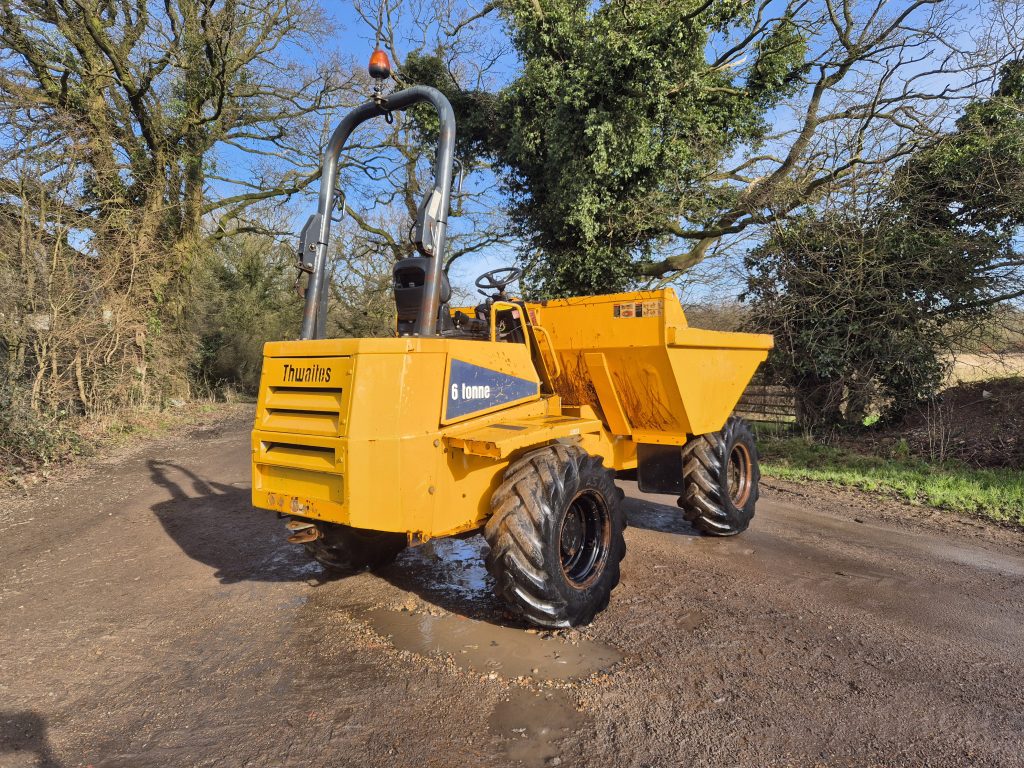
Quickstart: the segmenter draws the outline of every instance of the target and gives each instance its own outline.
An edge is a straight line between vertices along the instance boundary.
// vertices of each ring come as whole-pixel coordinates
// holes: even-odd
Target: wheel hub
[[[595,582],[604,569],[611,540],[611,526],[607,506],[602,497],[594,492],[587,492],[576,497],[567,510],[560,529],[559,544],[562,570],[570,585],[578,589],[583,589]]]
[[[753,466],[751,455],[747,446],[741,443],[736,443],[730,451],[727,469],[727,480],[730,499],[737,508],[743,508],[749,499],[751,493]]]
[[[563,525],[562,534],[560,545],[563,559],[575,557],[583,543],[585,524],[581,514],[575,508],[570,510]]]

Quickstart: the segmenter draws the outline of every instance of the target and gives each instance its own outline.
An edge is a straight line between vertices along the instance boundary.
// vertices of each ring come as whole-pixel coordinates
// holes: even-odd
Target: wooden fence
[[[752,421],[782,423],[795,423],[797,419],[796,397],[793,391],[790,387],[778,385],[768,385],[752,384],[745,390],[735,410],[736,414]]]

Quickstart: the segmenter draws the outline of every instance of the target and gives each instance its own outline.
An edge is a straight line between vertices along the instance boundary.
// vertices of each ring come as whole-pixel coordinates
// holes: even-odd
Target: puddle
[[[490,731],[500,738],[503,750],[509,759],[533,768],[555,765],[570,765],[569,761],[561,752],[561,742],[572,734],[586,723],[586,717],[576,709],[567,695],[560,691],[538,694],[528,690],[516,690],[497,704],[492,712],[489,722]]]
[[[484,552],[486,545],[481,535],[467,539],[447,538],[435,539],[422,547],[412,547],[404,551],[399,560],[401,567],[413,577],[433,584],[435,588],[451,597],[464,600],[477,601],[490,597],[493,590],[493,582],[484,564]]]
[[[268,576],[272,576],[285,580],[312,580],[319,581],[323,579],[324,573],[323,569],[316,561],[309,557],[300,548],[289,545],[282,545],[272,551],[270,555],[258,565],[258,572]]]
[[[484,673],[494,672],[506,678],[528,676],[538,679],[556,679],[561,680],[581,678],[609,668],[622,659],[622,655],[614,649],[592,641],[580,640],[576,646],[555,637],[547,639],[520,629],[499,626],[453,615],[437,616],[376,608],[365,615],[378,633],[390,637],[397,648],[422,655],[449,654],[460,667]]]

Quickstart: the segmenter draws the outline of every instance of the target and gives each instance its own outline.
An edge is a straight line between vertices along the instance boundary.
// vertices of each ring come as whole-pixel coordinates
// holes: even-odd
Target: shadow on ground
[[[169,492],[171,499],[157,503],[151,508],[166,532],[188,557],[215,569],[215,575],[223,583],[237,583],[243,581],[326,581],[325,576],[319,566],[308,558],[302,548],[286,543],[284,526],[275,513],[252,508],[249,486],[239,487],[207,480],[191,470],[174,463],[150,460],[148,466],[152,481]]]
[[[0,765],[6,766],[10,765],[16,768],[23,766],[35,768],[61,768],[62,764],[55,759],[49,743],[45,718],[32,711],[0,711]]]
[[[659,532],[698,537],[701,533],[683,518],[682,511],[676,506],[627,497],[623,501],[623,506],[626,512],[628,525],[634,527]]]

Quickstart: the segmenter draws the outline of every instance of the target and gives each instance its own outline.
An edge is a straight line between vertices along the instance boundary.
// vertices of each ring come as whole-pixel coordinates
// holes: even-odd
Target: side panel
[[[479,416],[523,402],[536,399],[539,395],[539,381],[536,375],[525,378],[502,369],[508,367],[505,360],[479,360],[472,363],[454,353],[449,356],[448,368],[444,381],[444,404],[441,416],[441,424],[448,424]]]
[[[447,365],[439,392],[442,402],[438,410],[439,423],[431,440],[439,443],[430,527],[419,529],[432,535],[442,535],[473,529],[480,526],[488,515],[490,497],[499,484],[507,462],[486,457],[474,456],[447,446],[443,437],[448,428],[468,428],[475,424],[493,423],[502,420],[544,415],[549,405],[540,398],[540,383],[527,344],[454,340],[449,343]]]
[[[691,431],[665,347],[665,323],[685,324],[685,318],[673,291],[665,290],[551,301],[540,305],[529,305],[530,317],[549,334],[563,372],[554,381],[555,389],[567,406],[589,406],[594,408],[613,432],[630,436],[635,442],[683,444]],[[595,385],[595,366],[600,369],[601,385],[614,390],[614,398]]]

